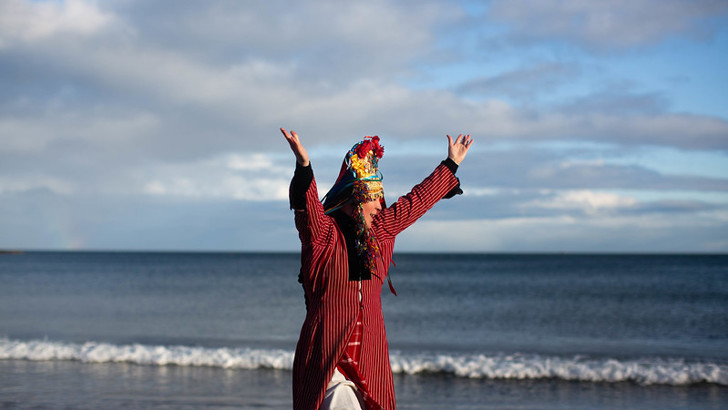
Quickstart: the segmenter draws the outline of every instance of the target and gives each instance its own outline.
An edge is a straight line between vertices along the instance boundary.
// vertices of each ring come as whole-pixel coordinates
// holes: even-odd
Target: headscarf
[[[378,170],[378,160],[383,156],[384,148],[380,145],[378,136],[366,136],[362,141],[354,145],[347,153],[343,161],[339,176],[333,186],[325,196],[323,200],[324,211],[328,216],[334,213],[347,203],[351,202],[353,206],[354,238],[353,244],[359,261],[364,272],[360,272],[359,279],[367,279],[376,269],[376,259],[380,253],[375,236],[366,226],[362,205],[367,202],[378,200],[384,201],[382,177]]]

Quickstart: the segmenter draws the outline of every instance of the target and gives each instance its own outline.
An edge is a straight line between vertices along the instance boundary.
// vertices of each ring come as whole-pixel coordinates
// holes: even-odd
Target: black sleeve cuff
[[[455,196],[455,195],[459,195],[463,193],[462,189],[460,187],[460,182],[458,178],[455,178],[458,180],[458,184],[445,195],[442,199],[449,199]],[[446,166],[454,175],[458,169],[458,165],[455,161],[448,157],[446,160],[442,161],[442,164]]]
[[[313,179],[313,171],[310,163],[305,167],[296,162],[296,166],[293,178],[291,182],[289,194],[290,200],[290,208],[300,210],[306,209],[306,193],[308,190]]]
[[[463,194],[463,192],[460,186],[460,180],[456,178],[458,181],[458,185],[456,186],[447,193],[443,198],[444,199],[449,199],[457,195],[459,195]]]
[[[442,160],[442,164],[446,166],[454,175],[458,169],[458,165],[455,161],[448,157],[448,158],[443,161]]]

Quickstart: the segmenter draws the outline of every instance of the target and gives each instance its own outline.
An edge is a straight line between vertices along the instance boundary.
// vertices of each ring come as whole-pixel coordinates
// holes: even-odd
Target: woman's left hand
[[[461,133],[454,142],[451,136],[447,134],[448,142],[448,158],[452,159],[455,163],[459,165],[465,157],[473,141],[470,134],[463,136]]]

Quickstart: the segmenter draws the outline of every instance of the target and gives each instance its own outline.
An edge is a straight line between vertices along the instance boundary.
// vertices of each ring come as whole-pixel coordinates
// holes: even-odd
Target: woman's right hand
[[[307,152],[301,143],[297,134],[294,130],[289,132],[283,128],[280,129],[290,146],[295,156],[298,163],[302,166],[308,166],[310,163],[309,158]]]

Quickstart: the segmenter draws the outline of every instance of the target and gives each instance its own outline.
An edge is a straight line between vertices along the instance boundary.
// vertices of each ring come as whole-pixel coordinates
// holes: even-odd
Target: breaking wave
[[[445,354],[417,354],[393,353],[390,357],[393,372],[406,374],[441,373],[467,378],[508,379],[554,379],[585,382],[631,382],[648,385],[652,384],[685,385],[704,383],[728,385],[728,365],[708,362],[691,362],[678,358],[649,358],[625,360],[579,356],[565,357],[528,354],[465,354],[461,355]],[[291,370],[293,363],[293,351],[279,349],[217,348],[131,344],[125,345],[91,342],[80,344],[39,340],[25,341],[0,339],[0,360],[65,361],[78,361],[86,363],[130,363],[142,365],[161,366],[171,365],[216,367],[230,369],[272,369]]]

